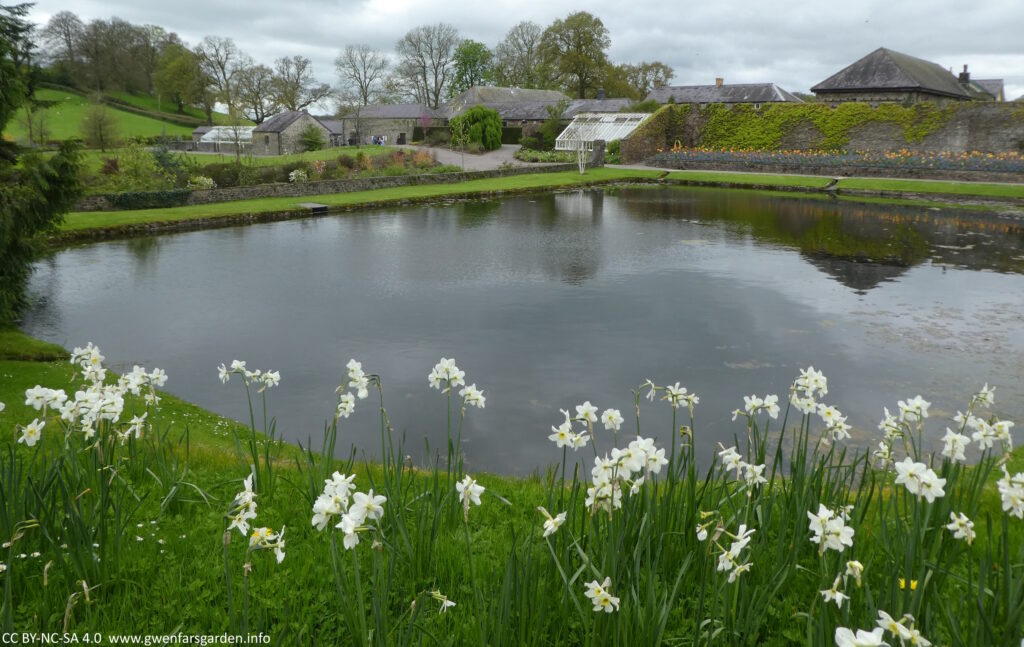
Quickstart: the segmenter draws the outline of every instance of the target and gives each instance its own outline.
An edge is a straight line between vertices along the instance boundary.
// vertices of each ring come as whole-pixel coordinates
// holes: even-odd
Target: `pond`
[[[856,444],[873,444],[883,407],[918,394],[933,402],[930,432],[941,436],[949,419],[985,381],[997,387],[995,413],[1016,420],[1024,411],[1024,225],[987,212],[945,211],[707,189],[625,187],[402,208],[94,244],[61,250],[38,262],[30,287],[35,303],[22,324],[27,333],[68,346],[95,342],[116,371],[136,363],[167,370],[169,392],[240,421],[249,417],[240,383],[220,384],[216,366],[238,358],[257,368],[280,370],[282,384],[269,392],[269,408],[286,440],[319,443],[349,357],[383,377],[385,404],[394,428],[407,438],[406,452],[420,462],[445,443],[444,397],[427,386],[427,374],[440,357],[451,357],[486,394],[486,409],[468,411],[464,432],[467,469],[529,474],[562,458],[547,436],[562,414],[583,401],[618,409],[632,422],[634,388],[648,378],[659,384],[679,382],[702,398],[696,412],[697,453],[707,461],[716,444],[746,433],[742,422],[730,420],[745,395],[777,393],[783,402],[799,368],[814,365],[829,377],[828,401],[850,417]],[[380,447],[377,406],[365,399],[341,426],[341,441],[373,459]],[[667,443],[672,421],[666,403],[641,401],[643,434]],[[597,432],[600,449],[610,450],[610,435]]]

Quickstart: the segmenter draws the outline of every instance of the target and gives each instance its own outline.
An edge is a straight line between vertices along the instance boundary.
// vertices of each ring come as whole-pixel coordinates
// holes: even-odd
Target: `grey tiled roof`
[[[345,132],[343,120],[332,118],[334,117],[317,116],[313,117],[332,134],[342,134]]]
[[[978,79],[973,81],[996,99],[1003,95],[1004,91],[1004,79]]]
[[[416,103],[404,103],[402,104],[376,104],[364,106],[359,109],[359,118],[366,118],[395,119],[419,119],[423,114],[428,114],[433,118],[437,116],[435,111],[424,104]],[[355,118],[355,112],[353,109],[351,117]]]
[[[280,113],[269,118],[255,128],[255,132],[261,132],[278,133],[283,132],[286,128],[297,120],[303,115],[308,113],[304,110],[298,111],[288,111]]]
[[[459,115],[464,109],[479,105],[496,110],[503,121],[531,121],[546,120],[549,116],[547,108],[557,104],[557,101],[527,101],[505,102],[492,102],[472,104],[465,106],[449,103],[447,115],[448,118]]]
[[[957,77],[940,65],[886,48],[879,48],[811,88],[812,92],[851,92],[881,90],[895,91],[910,90],[964,99],[970,98],[969,94],[959,83]]]
[[[633,103],[630,99],[620,98],[618,99],[576,99],[570,102],[563,116],[567,119],[571,118],[577,114],[586,112],[597,113],[616,113],[627,107]]]
[[[471,106],[481,104],[498,104],[522,102],[545,102],[556,103],[563,99],[569,99],[566,95],[558,91],[521,88],[482,86],[473,86],[451,100],[449,104],[455,106]]]
[[[760,103],[783,102],[801,102],[801,100],[773,83],[706,85],[684,86],[667,86],[653,90],[645,99],[667,104],[671,98],[677,103]]]

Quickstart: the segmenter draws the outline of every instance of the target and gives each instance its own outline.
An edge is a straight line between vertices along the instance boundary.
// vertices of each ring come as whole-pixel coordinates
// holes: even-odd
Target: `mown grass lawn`
[[[315,202],[334,207],[348,207],[364,204],[472,195],[500,191],[517,191],[567,187],[592,183],[655,178],[662,174],[657,171],[637,171],[599,168],[588,170],[584,176],[575,171],[530,174],[474,180],[452,184],[419,185],[357,192],[293,197],[252,199],[203,205],[129,211],[101,212],[81,212],[68,214],[60,230],[73,231],[157,222],[212,218],[220,216],[295,210],[301,202]]]
[[[1024,184],[1012,184],[969,182],[893,179],[852,178],[840,180],[837,185],[837,190],[850,189],[881,191],[896,191],[914,193],[951,194],[956,195],[1007,198],[1024,198]]]
[[[765,185],[793,187],[823,188],[831,182],[831,178],[824,177],[775,174],[731,173],[704,171],[671,171],[665,179],[672,180],[681,180],[705,182],[715,182],[745,185]]]

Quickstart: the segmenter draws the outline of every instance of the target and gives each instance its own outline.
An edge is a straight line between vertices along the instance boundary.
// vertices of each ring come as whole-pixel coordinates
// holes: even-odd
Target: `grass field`
[[[44,111],[45,128],[48,133],[47,140],[61,140],[82,137],[81,129],[84,114],[90,103],[84,96],[48,89],[39,89],[35,95],[41,100],[57,102],[52,106]],[[193,129],[168,123],[155,119],[119,110],[108,105],[108,109],[116,121],[117,137],[152,137],[160,135],[190,137]],[[27,138],[27,128],[19,116],[8,123],[8,130],[3,134],[24,142]]]
[[[455,184],[421,185],[357,192],[282,198],[266,198],[201,205],[130,211],[70,213],[61,226],[61,232],[157,222],[211,218],[221,216],[295,210],[300,202],[317,202],[333,207],[349,207],[361,204],[427,199],[449,196],[460,196],[501,191],[519,191],[537,189],[553,189],[592,183],[655,178],[663,174],[658,171],[640,171],[601,168],[588,170],[585,176],[573,171],[532,174],[467,181]]]
[[[141,109],[153,112],[158,112],[173,116],[181,116],[174,104],[166,100],[160,101],[155,97],[146,95],[123,92],[107,92],[108,96]],[[201,110],[192,106],[184,106],[184,116],[195,118],[205,123],[206,119],[205,113]],[[230,116],[215,111],[212,116],[215,125],[225,125],[230,123]],[[243,120],[244,124],[253,125],[247,120]]]

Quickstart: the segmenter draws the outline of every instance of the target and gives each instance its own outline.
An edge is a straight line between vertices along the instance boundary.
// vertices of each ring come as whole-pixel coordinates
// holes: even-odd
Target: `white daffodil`
[[[965,450],[971,440],[965,435],[960,434],[953,431],[947,427],[946,434],[942,439],[944,443],[942,451],[942,455],[954,461],[966,461]]]
[[[459,482],[455,486],[464,509],[464,517],[467,522],[471,505],[481,505],[480,495],[485,491],[485,488],[477,483],[471,476],[467,475]]]
[[[598,422],[597,411],[597,407],[591,404],[589,400],[581,404],[576,406],[577,419],[584,420],[592,424]]]
[[[922,463],[913,461],[909,456],[902,461],[894,465],[897,475],[894,484],[903,484],[909,492],[919,497],[923,497],[931,504],[935,498],[944,496],[943,488],[947,479],[938,478],[935,472]]]
[[[1,402],[0,403],[0,413],[2,413],[5,409],[6,407],[5,403]]]
[[[954,532],[954,538],[959,539],[964,539],[970,546],[975,538],[974,523],[964,514],[950,511],[950,523],[945,526],[946,529]]]
[[[1007,513],[1019,519],[1024,519],[1024,472],[1020,472],[1011,476],[1004,465],[1002,469],[1004,477],[997,482],[997,486],[1001,497],[1002,509]]]
[[[815,413],[817,409],[817,403],[812,397],[802,396],[797,391],[791,392],[790,400],[790,404],[798,410],[804,415],[809,415]]]
[[[450,359],[442,357],[428,376],[428,383],[434,388],[441,390],[444,382],[445,389],[464,385],[465,372],[460,370],[455,364],[454,358]]]
[[[450,600],[438,590],[434,590],[430,592],[430,597],[441,603],[439,610],[439,614],[445,612],[449,608],[456,606],[455,602]]]
[[[870,632],[858,629],[855,635],[852,630],[844,627],[837,627],[834,636],[836,647],[886,647],[887,643],[882,642],[883,634],[882,629],[876,629]]]
[[[678,408],[680,404],[684,401],[688,390],[677,382],[673,385],[665,386],[665,395],[661,398],[666,401],[671,405],[673,409]]]
[[[900,413],[900,420],[909,422],[922,421],[928,417],[928,409],[932,403],[925,401],[919,394],[913,398],[906,401],[898,401],[898,406]]]
[[[900,640],[901,645],[912,636],[911,631],[902,623],[910,616],[906,616],[898,622],[884,611],[879,610],[878,615],[876,631],[889,633]]]
[[[849,599],[849,596],[837,589],[839,581],[837,579],[832,588],[820,591],[821,594],[825,603],[834,602],[838,608],[841,608],[844,602]]]
[[[735,446],[733,446],[726,448],[719,444],[722,449],[718,454],[722,461],[723,466],[727,471],[734,470],[738,473],[740,471],[742,463],[741,457],[736,450]]]
[[[351,393],[345,392],[339,398],[337,409],[338,417],[347,418],[353,413],[355,406],[355,398]]]
[[[819,554],[829,549],[840,552],[853,545],[854,529],[846,525],[842,516],[837,516],[834,512],[820,503],[817,514],[808,511],[807,515],[810,521],[809,528],[814,534],[809,540],[819,545]]]
[[[482,390],[478,390],[475,383],[460,390],[459,394],[463,399],[464,404],[467,405],[475,406],[482,409],[485,405],[485,397]]]
[[[606,409],[601,416],[601,420],[606,430],[619,431],[624,420],[619,410],[615,409]]]
[[[40,440],[42,431],[46,422],[36,419],[22,429],[22,433],[17,442],[22,443],[29,447],[33,447]]]
[[[858,587],[861,586],[864,567],[861,562],[854,560],[847,561],[845,575],[848,577],[853,577]]]
[[[990,388],[986,382],[979,392],[972,397],[972,404],[976,404],[984,406],[992,406],[994,403],[994,392],[996,387],[992,387]]]
[[[596,580],[586,583],[586,587],[585,596],[591,600],[594,612],[600,612],[611,613],[618,610],[620,601],[618,597],[610,595],[611,581],[607,576],[600,585]]]
[[[543,537],[548,537],[556,532],[566,520],[566,512],[563,512],[553,517],[550,514],[542,505],[537,508],[545,517],[545,521],[543,525]]]
[[[368,519],[378,520],[381,519],[384,513],[383,505],[388,499],[384,496],[374,494],[371,488],[366,494],[358,492],[353,494],[352,501],[348,514],[360,525]]]
[[[548,436],[548,439],[556,443],[556,447],[561,448],[572,446],[574,433],[573,434],[571,423],[567,420],[557,427],[553,426],[551,428],[553,433]]]

